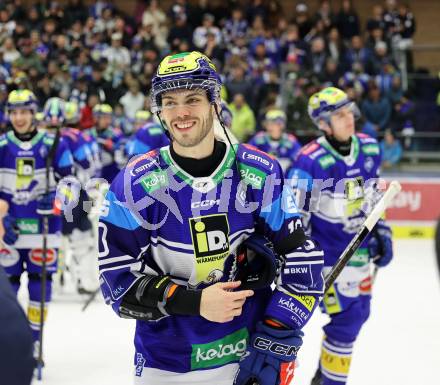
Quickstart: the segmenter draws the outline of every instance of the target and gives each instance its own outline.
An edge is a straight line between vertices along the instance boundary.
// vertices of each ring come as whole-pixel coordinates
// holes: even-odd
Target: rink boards
[[[409,177],[393,176],[385,176],[386,181],[397,180],[402,184],[402,190],[396,197],[391,207],[386,211],[386,217],[392,226],[395,238],[434,238],[435,229],[435,225],[440,216],[440,177],[421,177],[413,176]]]

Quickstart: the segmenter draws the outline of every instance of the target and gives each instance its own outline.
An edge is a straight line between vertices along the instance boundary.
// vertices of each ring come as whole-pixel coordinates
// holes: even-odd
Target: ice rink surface
[[[423,240],[399,240],[395,245],[395,258],[392,264],[379,272],[373,291],[372,313],[369,320],[363,329],[356,344],[348,385],[427,385],[439,383],[440,347],[440,288],[438,271],[434,257],[433,241]],[[81,312],[82,303],[68,295],[62,296],[56,295],[49,311],[49,318],[46,326],[44,347],[46,366],[41,384],[48,385],[132,385],[132,367],[134,322],[118,318],[109,307],[103,304],[100,297],[85,312]],[[326,321],[326,317],[317,311],[306,327],[304,344],[299,354],[299,363],[293,385],[308,385],[316,369],[322,336],[321,327]],[[41,383],[35,380],[32,385]]]

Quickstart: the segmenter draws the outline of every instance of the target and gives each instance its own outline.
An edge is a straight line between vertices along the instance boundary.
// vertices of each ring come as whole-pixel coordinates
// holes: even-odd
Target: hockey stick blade
[[[362,226],[340,256],[328,275],[325,277],[325,293],[330,288],[345,266],[361,244],[372,230],[381,217],[384,212],[394,198],[401,190],[401,184],[397,181],[392,181],[385,193],[368,216]]]
[[[91,293],[89,297],[84,304],[82,308],[82,312],[84,312],[92,302],[93,302],[100,290],[100,288],[98,288],[92,293]]]

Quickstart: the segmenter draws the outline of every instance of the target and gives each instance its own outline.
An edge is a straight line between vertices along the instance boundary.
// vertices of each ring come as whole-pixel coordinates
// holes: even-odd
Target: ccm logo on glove
[[[254,347],[263,350],[268,350],[275,354],[286,356],[286,357],[293,356],[295,357],[300,347],[283,344],[266,339],[261,337],[257,337],[254,341]]]

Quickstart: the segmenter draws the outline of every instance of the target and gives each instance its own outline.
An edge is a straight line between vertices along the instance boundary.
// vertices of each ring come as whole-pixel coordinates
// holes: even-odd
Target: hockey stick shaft
[[[362,226],[340,256],[328,275],[325,277],[325,293],[329,289],[360,245],[372,230],[394,198],[401,190],[401,185],[396,181],[392,181],[385,193],[368,216]]]
[[[49,219],[48,215],[43,215],[43,244],[42,257],[41,280],[41,290],[40,313],[39,347],[37,365],[38,370],[37,375],[38,380],[42,381],[43,354],[43,339],[44,319],[46,296],[47,268],[47,254],[48,250],[47,241],[49,230]],[[58,129],[54,140],[46,158],[46,181],[45,192],[47,195],[50,191],[50,168],[52,164],[58,144],[60,136],[60,130]]]

